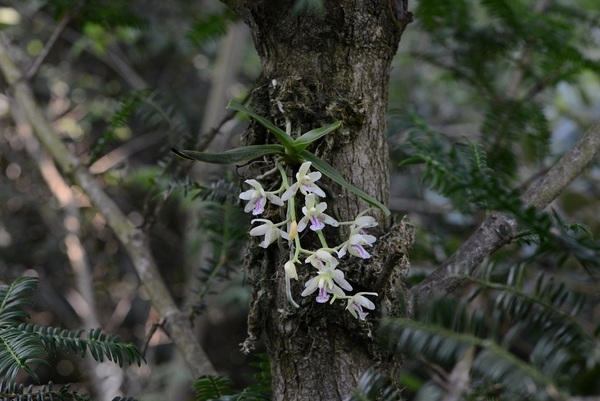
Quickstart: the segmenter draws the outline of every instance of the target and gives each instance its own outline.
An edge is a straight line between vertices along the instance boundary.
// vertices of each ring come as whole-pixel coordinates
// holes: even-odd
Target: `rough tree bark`
[[[385,120],[390,65],[403,31],[412,16],[406,11],[406,1],[382,0],[347,0],[325,1],[323,14],[308,11],[294,13],[294,0],[242,0],[226,2],[249,24],[263,67],[263,73],[254,90],[251,109],[283,127],[287,117],[292,123],[294,136],[335,120],[342,120],[343,126],[312,149],[331,164],[350,182],[384,203],[389,198],[388,155]],[[286,303],[283,266],[287,256],[276,249],[266,252],[255,245],[249,252],[246,262],[249,278],[255,286],[249,322],[248,348],[261,333],[265,333],[272,369],[274,398],[278,400],[337,400],[348,396],[365,369],[384,364],[385,359],[374,346],[372,335],[376,317],[362,324],[345,311],[342,304],[316,304],[313,297],[299,300],[302,308],[294,309]],[[341,260],[346,276],[357,290],[378,292],[378,314],[384,309],[391,314],[401,314],[402,295],[397,292],[399,277],[407,271],[406,251],[412,242],[411,226],[405,221],[396,224],[380,219],[378,244],[373,253],[374,257],[361,264]],[[330,183],[327,205],[343,220],[352,220],[366,206],[363,202]],[[245,145],[273,142],[262,127],[251,123],[244,136]],[[308,274],[299,270],[299,281],[291,287],[297,299]]]

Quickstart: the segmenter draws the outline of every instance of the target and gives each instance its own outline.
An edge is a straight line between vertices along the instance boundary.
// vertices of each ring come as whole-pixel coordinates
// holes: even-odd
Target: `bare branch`
[[[415,303],[434,298],[438,298],[450,293],[463,283],[462,279],[453,276],[462,276],[471,274],[483,261],[487,257],[513,239],[516,233],[517,222],[513,218],[505,214],[493,212],[486,219],[472,236],[448,259],[424,280],[411,290],[412,298]],[[537,182],[521,197],[525,206],[532,206],[538,209],[542,210],[562,192],[586,167],[600,151],[600,123],[597,123],[586,131],[577,143]]]
[[[132,224],[115,203],[103,190],[88,170],[69,150],[53,130],[36,103],[31,89],[11,59],[5,39],[2,34],[0,42],[0,69],[13,92],[15,101],[24,113],[36,136],[52,157],[63,173],[83,190],[97,209],[101,212],[128,254],[150,298],[153,305],[165,320],[165,327],[195,377],[204,374],[217,374],[195,337],[189,321],[177,307],[162,278],[151,252],[148,239],[143,232]]]
[[[63,223],[67,232],[64,240],[66,248],[66,253],[75,277],[76,289],[67,298],[86,329],[91,329],[101,327],[96,313],[91,271],[87,258],[86,252],[80,240],[80,215],[73,190],[64,180],[50,156],[42,149],[40,143],[33,135],[31,128],[17,104],[12,104],[13,116],[19,136],[22,138],[29,156],[35,161],[47,186],[59,202],[64,211]],[[98,400],[111,400],[118,394],[119,386],[115,386],[115,379],[121,384],[123,380],[123,371],[116,365],[107,366],[108,371],[101,372],[95,369],[96,362],[91,355],[86,355],[85,363],[93,380],[94,390]],[[112,380],[107,380],[108,376]]]

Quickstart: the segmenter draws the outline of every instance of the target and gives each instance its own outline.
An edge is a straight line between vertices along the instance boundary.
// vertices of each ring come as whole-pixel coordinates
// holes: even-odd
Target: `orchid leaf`
[[[317,128],[307,132],[302,135],[294,140],[293,148],[298,152],[302,151],[311,143],[327,134],[341,126],[341,121],[336,121],[334,123]]]
[[[233,164],[247,161],[271,154],[285,154],[285,149],[282,145],[274,144],[269,144],[267,145],[255,145],[240,147],[228,150],[222,153],[208,153],[190,150],[178,150],[172,147],[171,150],[178,156],[187,160],[200,161],[215,164]]]
[[[245,113],[257,121],[274,135],[275,135],[280,142],[284,145],[286,149],[293,149],[294,142],[293,138],[280,128],[275,125],[271,122],[257,114],[252,112],[240,103],[234,100],[230,100],[227,109],[241,112]]]
[[[368,194],[354,186],[345,180],[338,171],[326,162],[312,153],[304,150],[299,154],[305,161],[310,161],[315,168],[325,175],[362,199],[369,204],[380,209],[386,217],[392,214],[390,210],[384,205]]]

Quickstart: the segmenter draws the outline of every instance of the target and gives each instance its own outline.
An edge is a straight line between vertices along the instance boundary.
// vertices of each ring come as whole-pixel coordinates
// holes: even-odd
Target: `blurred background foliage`
[[[233,388],[242,388],[252,382],[249,365],[257,356],[245,356],[238,350],[246,335],[245,316],[249,293],[241,268],[248,219],[236,205],[243,171],[188,165],[169,154],[170,147],[223,150],[235,145],[244,123],[224,111],[229,98],[244,99],[262,70],[247,30],[235,16],[215,0],[181,1],[152,1],[4,0],[0,6],[0,28],[16,47],[15,57],[23,71],[28,71],[62,21],[65,27],[30,82],[54,127],[134,222],[151,234],[155,256],[172,293],[195,321],[199,336],[216,368],[231,379]],[[493,209],[519,214],[518,195],[546,171],[600,115],[600,4],[593,0],[423,0],[409,4],[416,20],[405,31],[394,64],[389,95],[389,142],[392,168],[390,208],[400,216],[407,214],[417,229],[417,240],[411,255],[411,284],[419,281],[455,251]],[[51,192],[38,164],[26,154],[27,138],[13,126],[6,84],[2,84],[0,107],[0,280],[8,283],[26,273],[41,277],[32,321],[74,329],[84,325],[86,306],[67,254],[68,210]],[[600,233],[599,171],[597,162],[551,204],[552,215],[522,213],[522,238],[494,255],[481,270],[490,274],[465,286],[461,295],[477,292],[478,306],[493,309],[504,287],[482,290],[493,278],[523,291],[533,288],[539,276],[564,284],[584,300],[572,318],[586,332],[585,341],[598,342],[594,330],[600,320],[595,237]],[[102,217],[81,194],[74,200],[80,215],[79,236],[92,276],[98,322],[104,330],[142,346],[152,325],[158,321],[128,259]],[[423,317],[424,325],[412,327],[408,322],[390,322],[382,342],[421,351],[410,354],[403,370],[405,394],[437,394],[436,371],[451,368],[476,335],[446,344],[447,357],[439,360],[414,341],[454,330],[474,332],[467,323],[459,328],[443,322],[454,312],[466,316],[469,306],[457,308],[435,306],[442,321]],[[158,329],[146,349],[147,366],[129,368],[114,388],[143,400],[193,398],[182,364]],[[520,340],[510,351],[526,363],[561,347],[578,354],[563,343],[535,351],[544,330],[520,336],[511,331],[506,312],[497,317],[495,329],[476,332],[502,342],[507,334]],[[86,368],[67,354],[58,354],[53,364],[57,369],[37,372],[43,381],[72,382],[91,389]],[[600,392],[582,376],[580,388],[558,377],[563,365],[556,361],[553,384],[576,394]],[[492,385],[511,381],[501,375],[474,382],[472,397],[488,394]],[[320,9],[320,1],[298,1],[296,9]],[[376,379],[365,392],[376,394],[387,381]],[[563,229],[544,242],[544,230]],[[506,281],[512,270],[519,268],[519,280]],[[394,330],[407,330],[399,341]],[[582,262],[581,249],[590,251]]]

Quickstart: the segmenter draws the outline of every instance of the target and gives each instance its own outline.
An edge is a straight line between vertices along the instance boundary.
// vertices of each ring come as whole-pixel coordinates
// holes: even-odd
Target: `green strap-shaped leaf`
[[[178,150],[172,147],[171,150],[178,156],[187,160],[200,161],[215,164],[233,164],[247,161],[271,154],[285,154],[285,150],[284,146],[276,144],[270,144],[268,145],[254,145],[236,148],[228,150],[222,153],[208,153],[190,150]]]
[[[413,155],[402,160],[398,165],[399,166],[404,166],[416,164],[422,164],[426,162],[426,160],[421,156],[417,155]]]
[[[311,162],[314,167],[334,181],[336,182],[346,189],[358,196],[369,204],[378,208],[382,211],[387,218],[391,213],[387,207],[368,194],[352,185],[343,178],[339,173],[339,172],[326,162],[310,152],[305,150],[299,153],[304,160]]]
[[[280,142],[288,149],[294,149],[294,142],[293,138],[280,128],[275,125],[271,122],[266,119],[255,113],[254,113],[238,102],[234,100],[230,100],[227,109],[238,111],[248,114],[249,116],[253,118],[262,125],[268,130],[275,135]]]
[[[301,152],[311,143],[325,135],[336,129],[342,124],[339,120],[334,123],[314,129],[305,133],[301,136],[294,140],[294,144],[293,146],[296,152]]]

